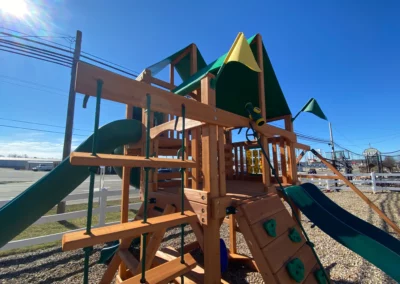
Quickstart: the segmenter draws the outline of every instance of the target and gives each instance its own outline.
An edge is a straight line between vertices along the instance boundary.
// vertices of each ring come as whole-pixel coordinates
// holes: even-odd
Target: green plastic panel
[[[316,225],[323,231],[337,241],[361,256],[385,272],[395,280],[400,282],[400,269],[398,269],[400,261],[400,254],[398,249],[400,242],[384,232],[351,214],[335,204],[327,197],[313,184],[304,184],[300,186],[293,186],[285,188],[285,192],[301,211]]]

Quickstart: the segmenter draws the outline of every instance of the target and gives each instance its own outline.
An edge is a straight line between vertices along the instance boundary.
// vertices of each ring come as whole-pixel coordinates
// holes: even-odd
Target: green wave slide
[[[390,235],[367,222],[353,215],[339,206],[322,193],[318,187],[310,183],[306,183],[299,186],[292,186],[285,189],[285,191],[289,197],[296,205],[311,221],[332,238],[361,256],[385,272],[395,280],[400,282],[400,271],[399,267],[400,261],[400,241]]]
[[[72,166],[69,161],[69,157],[62,161],[58,166],[0,209],[0,223],[1,227],[0,240],[0,248],[6,244],[50,210],[67,196],[90,175],[89,167],[85,166]],[[98,140],[97,153],[113,153],[117,147],[131,143],[136,143],[141,139],[142,133],[142,123],[137,120],[118,120],[102,126],[98,132]],[[93,134],[74,151],[79,152],[92,152]]]

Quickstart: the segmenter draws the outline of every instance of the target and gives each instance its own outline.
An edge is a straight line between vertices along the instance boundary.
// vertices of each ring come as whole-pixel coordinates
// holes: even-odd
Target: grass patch
[[[74,230],[86,227],[86,217],[79,218],[37,225],[33,225],[29,227],[12,240],[18,240],[37,237]],[[12,254],[35,251],[41,249],[57,246],[61,245],[61,241],[55,241],[53,242],[36,245],[15,249],[4,251],[0,251],[0,256],[4,256]],[[83,210],[87,210],[87,204],[66,205],[66,212],[71,212]],[[106,215],[106,223],[120,221],[120,212],[108,212]],[[120,200],[107,201],[107,206],[120,205]],[[95,214],[92,218],[92,224],[95,225],[98,223],[99,216]],[[129,220],[135,218],[135,212],[130,209],[128,216]],[[44,215],[52,215],[56,214],[56,208],[54,208]],[[130,199],[130,203],[135,203],[140,202],[140,199]],[[96,208],[99,206],[98,202],[94,202],[93,207]]]

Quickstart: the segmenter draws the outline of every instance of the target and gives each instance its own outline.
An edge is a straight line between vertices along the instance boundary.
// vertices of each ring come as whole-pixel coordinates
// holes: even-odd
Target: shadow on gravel
[[[82,253],[69,256],[58,260],[46,262],[46,263],[36,265],[32,267],[19,269],[18,268],[12,272],[3,274],[0,274],[0,284],[2,279],[4,280],[16,278],[22,274],[33,274],[39,271],[43,271],[57,267],[55,266],[66,264],[72,261],[78,261],[83,260],[84,255],[82,251]],[[65,253],[60,250],[62,249],[56,249],[45,253],[36,255],[29,257],[29,261],[26,261],[25,264],[28,263],[36,262],[40,263],[48,257],[58,253],[62,254]],[[15,263],[8,265],[19,265],[22,263],[17,259]],[[68,277],[79,272],[75,271],[68,276],[62,276],[64,277]],[[3,262],[0,266],[6,267]],[[57,280],[55,280],[45,283],[52,283]],[[92,265],[96,265],[95,261]],[[95,250],[92,252],[94,253],[97,251]]]
[[[1,260],[1,257],[0,260],[0,268],[3,267],[7,267],[16,265],[20,265],[33,262],[34,261],[38,259],[43,259],[48,257],[57,253],[62,253],[62,251],[60,247],[56,247],[52,249],[47,249],[47,250],[40,253],[36,253],[28,256],[26,254],[22,254],[21,253],[20,258],[16,258],[5,260]],[[4,257],[7,258],[11,256],[9,256]]]
[[[57,281],[61,281],[65,280],[70,277],[81,273],[83,274],[84,268],[80,268],[82,269],[76,270],[74,271],[66,274],[62,276],[56,277],[52,277],[42,281],[38,282],[40,284],[49,284],[53,283]],[[94,266],[95,264],[96,266],[96,262],[93,262],[93,263],[89,265],[89,268]]]

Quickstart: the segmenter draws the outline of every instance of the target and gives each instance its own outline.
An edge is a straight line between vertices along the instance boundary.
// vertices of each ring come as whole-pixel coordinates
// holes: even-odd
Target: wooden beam
[[[133,273],[137,270],[139,263],[139,262],[132,254],[128,249],[120,249],[119,251],[118,249],[118,254],[121,259],[127,268]],[[120,277],[123,279],[125,278]]]
[[[101,79],[104,81],[102,98],[126,104],[129,104],[143,108],[146,108],[146,94],[151,94],[151,110],[181,116],[181,105],[186,104],[186,114],[187,118],[225,127],[248,127],[249,119],[245,117],[231,113],[197,101],[180,96],[145,83],[134,80],[81,61],[78,64],[76,88],[77,92],[91,96],[96,96],[97,85],[96,80]],[[277,127],[265,123],[262,127],[255,126],[255,130],[259,133],[266,136],[272,136],[276,135],[283,136],[292,141],[296,141],[296,134]]]
[[[104,284],[110,284],[122,260],[118,254],[115,254],[108,266],[99,283]]]
[[[191,211],[185,211],[183,216],[181,213],[176,213],[158,217],[149,218],[147,223],[143,223],[142,221],[136,221],[92,229],[91,234],[86,234],[85,230],[64,234],[62,241],[62,249],[65,251],[77,249],[79,248],[92,246],[96,244],[105,243],[119,239],[134,238],[146,233],[152,233],[162,229],[176,226],[185,223],[197,222],[197,215]]]
[[[305,151],[309,151],[311,149],[309,145],[307,145],[300,143],[297,142],[293,144],[296,149],[300,149]]]
[[[189,53],[192,49],[193,44],[189,45],[183,52],[182,50],[182,53],[171,62],[171,65],[175,66],[178,63]]]
[[[302,151],[298,157],[296,159],[296,164],[299,164],[301,160],[304,156],[306,152],[304,151]]]
[[[336,180],[334,179],[339,179],[341,178],[336,175],[326,175],[310,174],[299,174],[298,176],[302,178],[306,178],[311,179],[309,178],[322,179],[327,179],[331,180],[329,179]]]
[[[231,253],[235,254],[237,253],[236,238],[237,237],[236,232],[236,221],[235,214],[231,214],[230,216],[229,214],[229,223],[230,241],[230,248],[229,248]]]
[[[273,163],[277,176],[279,176],[279,168],[278,163],[277,148],[278,148],[276,143],[272,143],[273,157]]]
[[[260,34],[256,35],[257,53],[257,62],[261,70],[258,74],[258,87],[259,105],[261,112],[262,117],[266,119],[267,115],[266,110],[265,89],[264,74],[263,57],[262,38]],[[264,191],[267,191],[270,184],[270,168],[265,156],[262,156],[262,174],[264,189]],[[267,137],[265,135],[261,135],[261,143],[268,156],[269,154]]]
[[[238,172],[239,174],[238,167],[239,167],[238,160],[238,147],[234,146],[234,153],[235,161],[234,159],[235,171],[235,178],[237,181],[238,177]]]
[[[217,153],[217,129],[215,125],[207,125],[202,127],[202,160],[203,182],[204,191],[209,192],[209,198],[217,198],[220,196],[218,176]],[[204,278],[204,283],[221,283],[220,247],[219,243],[220,235],[220,221],[215,219],[210,218],[207,225],[203,224],[204,238],[204,269],[205,273]],[[211,88],[212,75],[208,75],[201,80],[201,99],[203,104],[207,104],[211,107],[215,107],[216,101],[215,94],[215,90]]]
[[[312,153],[320,159],[332,172],[336,174],[339,179],[340,179],[349,187],[360,197],[367,203],[369,207],[373,210],[397,233],[400,234],[400,230],[398,226],[391,220],[366,196],[344,176],[331,164],[316,151],[312,149]]]
[[[197,263],[189,253],[184,255],[184,263],[181,263],[181,259],[177,258],[168,262],[167,262],[147,271],[146,272],[146,283],[168,284],[177,277],[186,273],[193,269],[197,264]],[[139,280],[141,280],[141,274],[140,274],[121,282],[124,284],[138,284],[143,283]]]
[[[218,151],[218,164],[219,184],[219,188],[220,196],[225,196],[226,194],[226,178],[225,157],[225,149],[224,144],[225,146],[224,140],[224,136],[225,136],[223,127],[219,126],[217,132],[218,130],[218,145],[217,143]]]
[[[146,270],[150,269],[157,251],[159,248],[161,244],[163,238],[167,229],[168,228],[162,228],[162,229],[153,233],[147,246],[146,251],[146,261],[145,268]],[[175,212],[175,207],[169,204],[164,208],[163,216],[167,215]],[[137,265],[136,270],[131,270],[134,274],[135,275],[141,272],[142,264],[141,262]]]
[[[288,164],[289,168],[290,178],[289,182],[292,184],[296,184],[298,180],[297,175],[297,168],[295,152],[295,146],[293,141],[287,141],[286,145],[287,145]],[[293,123],[291,119],[292,117],[293,116],[289,115],[285,118],[285,129],[288,131],[292,132],[294,131],[293,127]]]
[[[244,154],[243,147],[240,147],[239,151],[240,155],[240,179],[243,180],[244,178],[244,163],[245,159],[244,158]]]
[[[165,131],[171,130],[174,131],[175,129],[175,120],[171,120],[173,121],[166,122],[150,129],[150,138],[153,139]],[[204,125],[202,122],[190,119],[185,119],[185,129],[188,130]],[[177,128],[176,126],[176,131],[180,132],[182,128],[182,119],[178,119]]]
[[[285,141],[283,137],[280,137],[280,143],[279,143],[281,167],[282,177],[282,182],[284,183],[288,183],[287,168],[286,158],[285,149]]]
[[[125,167],[123,167],[122,185],[121,200],[121,216],[120,220],[122,224],[128,222],[129,200],[130,175],[131,168]],[[125,279],[127,274],[126,273],[126,263],[122,262],[119,268],[119,276],[123,279]]]
[[[114,166],[137,167],[167,168],[178,168],[182,167],[187,168],[192,168],[197,166],[195,162],[189,160],[185,161],[179,160],[178,159],[160,158],[150,157],[152,158],[147,159],[141,156],[130,156],[107,154],[98,154],[93,157],[91,153],[79,152],[73,152],[70,156],[70,161],[72,165],[98,166],[102,165],[107,166]]]
[[[166,82],[157,78],[153,77],[151,77],[150,82],[151,83],[164,88],[170,90],[172,90],[176,88],[176,86],[174,84]]]

